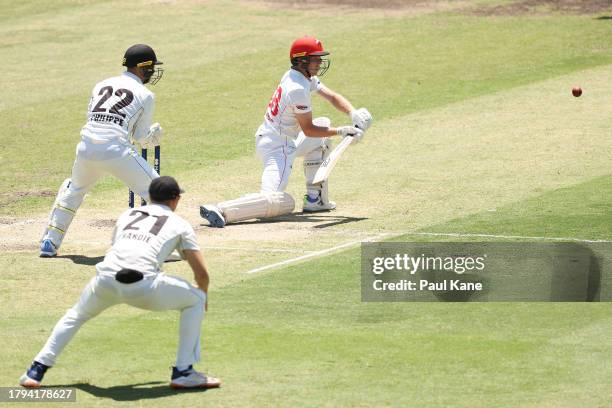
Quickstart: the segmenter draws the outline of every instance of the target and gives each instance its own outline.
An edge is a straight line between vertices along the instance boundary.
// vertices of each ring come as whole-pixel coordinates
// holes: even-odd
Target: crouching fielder
[[[147,83],[155,84],[161,77],[163,71],[155,66],[163,63],[158,61],[152,48],[143,44],[138,44],[131,47],[124,53],[123,65],[128,68],[122,75],[109,78],[97,84],[93,89],[87,115],[87,121],[81,131],[81,140],[76,149],[76,157],[72,170],[72,175],[62,183],[50,214],[48,223],[41,240],[40,257],[55,257],[72,221],[86,194],[93,186],[99,178],[106,174],[111,174],[118,178],[144,199],[148,200],[148,187],[151,181],[159,175],[135,150],[130,141],[136,141],[146,148],[160,145],[162,130],[158,123],[151,125],[154,108],[154,94],[143,85]]]
[[[35,358],[31,366],[20,378],[20,384],[25,387],[35,388],[40,386],[46,371],[55,364],[61,353],[83,324],[111,306],[119,304],[127,304],[138,308],[155,311],[170,310],[180,310],[180,316],[178,350],[169,385],[174,388],[211,388],[221,386],[217,378],[207,377],[193,368],[193,364],[200,359],[200,336],[202,319],[208,304],[207,299],[209,276],[197,243],[194,231],[190,224],[174,213],[183,192],[172,177],[165,176],[154,179],[148,190],[151,204],[126,211],[117,219],[112,246],[101,263],[96,265],[97,274],[84,289],[79,301],[59,320],[45,345]],[[193,271],[197,287],[182,279],[164,275],[161,269],[168,255],[176,249],[185,257]]]
[[[330,61],[320,41],[313,37],[304,37],[293,41],[290,52],[291,68],[283,76],[267,107],[263,122],[256,132],[256,150],[263,164],[260,193],[250,194],[234,200],[200,206],[200,214],[214,227],[222,227],[226,224],[256,218],[268,218],[292,212],[295,206],[293,198],[285,192],[294,161],[297,156],[304,156],[304,171],[306,178],[306,192],[303,203],[303,212],[329,211],[336,208],[336,204],[329,199],[327,180],[314,184],[314,177],[318,168],[329,155],[332,136],[353,137],[359,141],[372,122],[371,114],[364,108],[356,110],[346,98],[323,85],[319,78],[328,70]],[[340,111],[349,114],[352,121],[352,126],[332,127],[329,118],[322,117],[313,119],[311,99],[311,92],[316,92]]]

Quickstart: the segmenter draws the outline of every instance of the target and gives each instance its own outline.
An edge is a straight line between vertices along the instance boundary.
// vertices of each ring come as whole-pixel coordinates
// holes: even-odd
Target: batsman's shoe
[[[43,364],[36,361],[34,361],[31,366],[21,377],[19,382],[21,386],[28,388],[39,388],[45,373],[49,367],[49,366]]]
[[[219,388],[222,382],[218,379],[213,377],[208,377],[194,369],[191,364],[187,370],[180,371],[175,367],[173,367],[172,376],[170,387],[175,389],[194,388]]]
[[[306,194],[303,201],[303,212],[308,213],[321,212],[335,210],[336,208],[336,203],[332,201],[325,203],[321,200],[320,196],[314,199],[311,198]]]
[[[46,239],[42,241],[40,249],[40,257],[44,257],[46,258],[51,257],[55,257],[57,254],[57,250],[55,246],[50,239]]]
[[[200,207],[200,215],[208,221],[211,227],[222,228],[224,227],[226,223],[224,218],[220,210],[216,206],[212,205],[205,205]]]

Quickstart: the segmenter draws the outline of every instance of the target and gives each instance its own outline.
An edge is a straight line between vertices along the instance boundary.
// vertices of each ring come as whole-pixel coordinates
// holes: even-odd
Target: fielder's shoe
[[[57,255],[57,251],[55,246],[50,239],[46,239],[42,241],[40,249],[40,257],[44,257],[46,258],[50,257],[54,257]]]
[[[211,227],[222,228],[225,226],[225,220],[220,210],[216,206],[212,205],[206,205],[204,206],[200,206],[200,215],[208,221]]]
[[[311,213],[316,212],[330,211],[336,209],[336,203],[332,201],[325,203],[321,200],[320,196],[316,198],[312,198],[307,194],[305,194],[303,202],[303,212],[307,212]]]
[[[21,386],[28,388],[39,388],[45,373],[50,367],[41,363],[34,361],[31,366],[21,377],[19,382]]]
[[[175,367],[173,367],[172,376],[170,387],[175,389],[192,388],[219,388],[222,382],[218,379],[213,377],[208,377],[194,369],[191,364],[186,370],[180,371]]]

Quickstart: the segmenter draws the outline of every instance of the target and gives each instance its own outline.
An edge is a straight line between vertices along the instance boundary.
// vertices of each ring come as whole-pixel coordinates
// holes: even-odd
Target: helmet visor
[[[153,68],[153,66],[151,66],[151,68],[146,69],[144,72],[144,78],[143,83],[149,83],[152,85],[154,85],[162,78],[164,70],[161,68]]]
[[[325,57],[326,58],[321,58],[321,64],[317,73],[317,76],[321,77],[322,76],[326,73],[329,68],[331,64],[331,60],[329,58]]]

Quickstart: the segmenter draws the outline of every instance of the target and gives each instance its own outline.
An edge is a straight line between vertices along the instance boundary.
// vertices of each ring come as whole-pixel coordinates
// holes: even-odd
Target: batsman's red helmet
[[[325,51],[321,42],[317,39],[313,37],[309,36],[305,36],[295,40],[292,44],[290,51],[290,59],[292,60],[296,58],[312,56],[321,56],[328,55],[330,52]]]
[[[314,37],[309,36],[305,36],[295,40],[292,44],[290,51],[290,59],[291,63],[294,68],[299,67],[307,72],[306,66],[309,64],[311,57],[319,56],[321,57],[329,55],[329,52],[325,51],[321,42]],[[322,76],[328,69],[330,65],[330,61],[329,58],[322,58],[321,65],[317,73],[318,76]],[[312,74],[306,74],[309,76]]]

